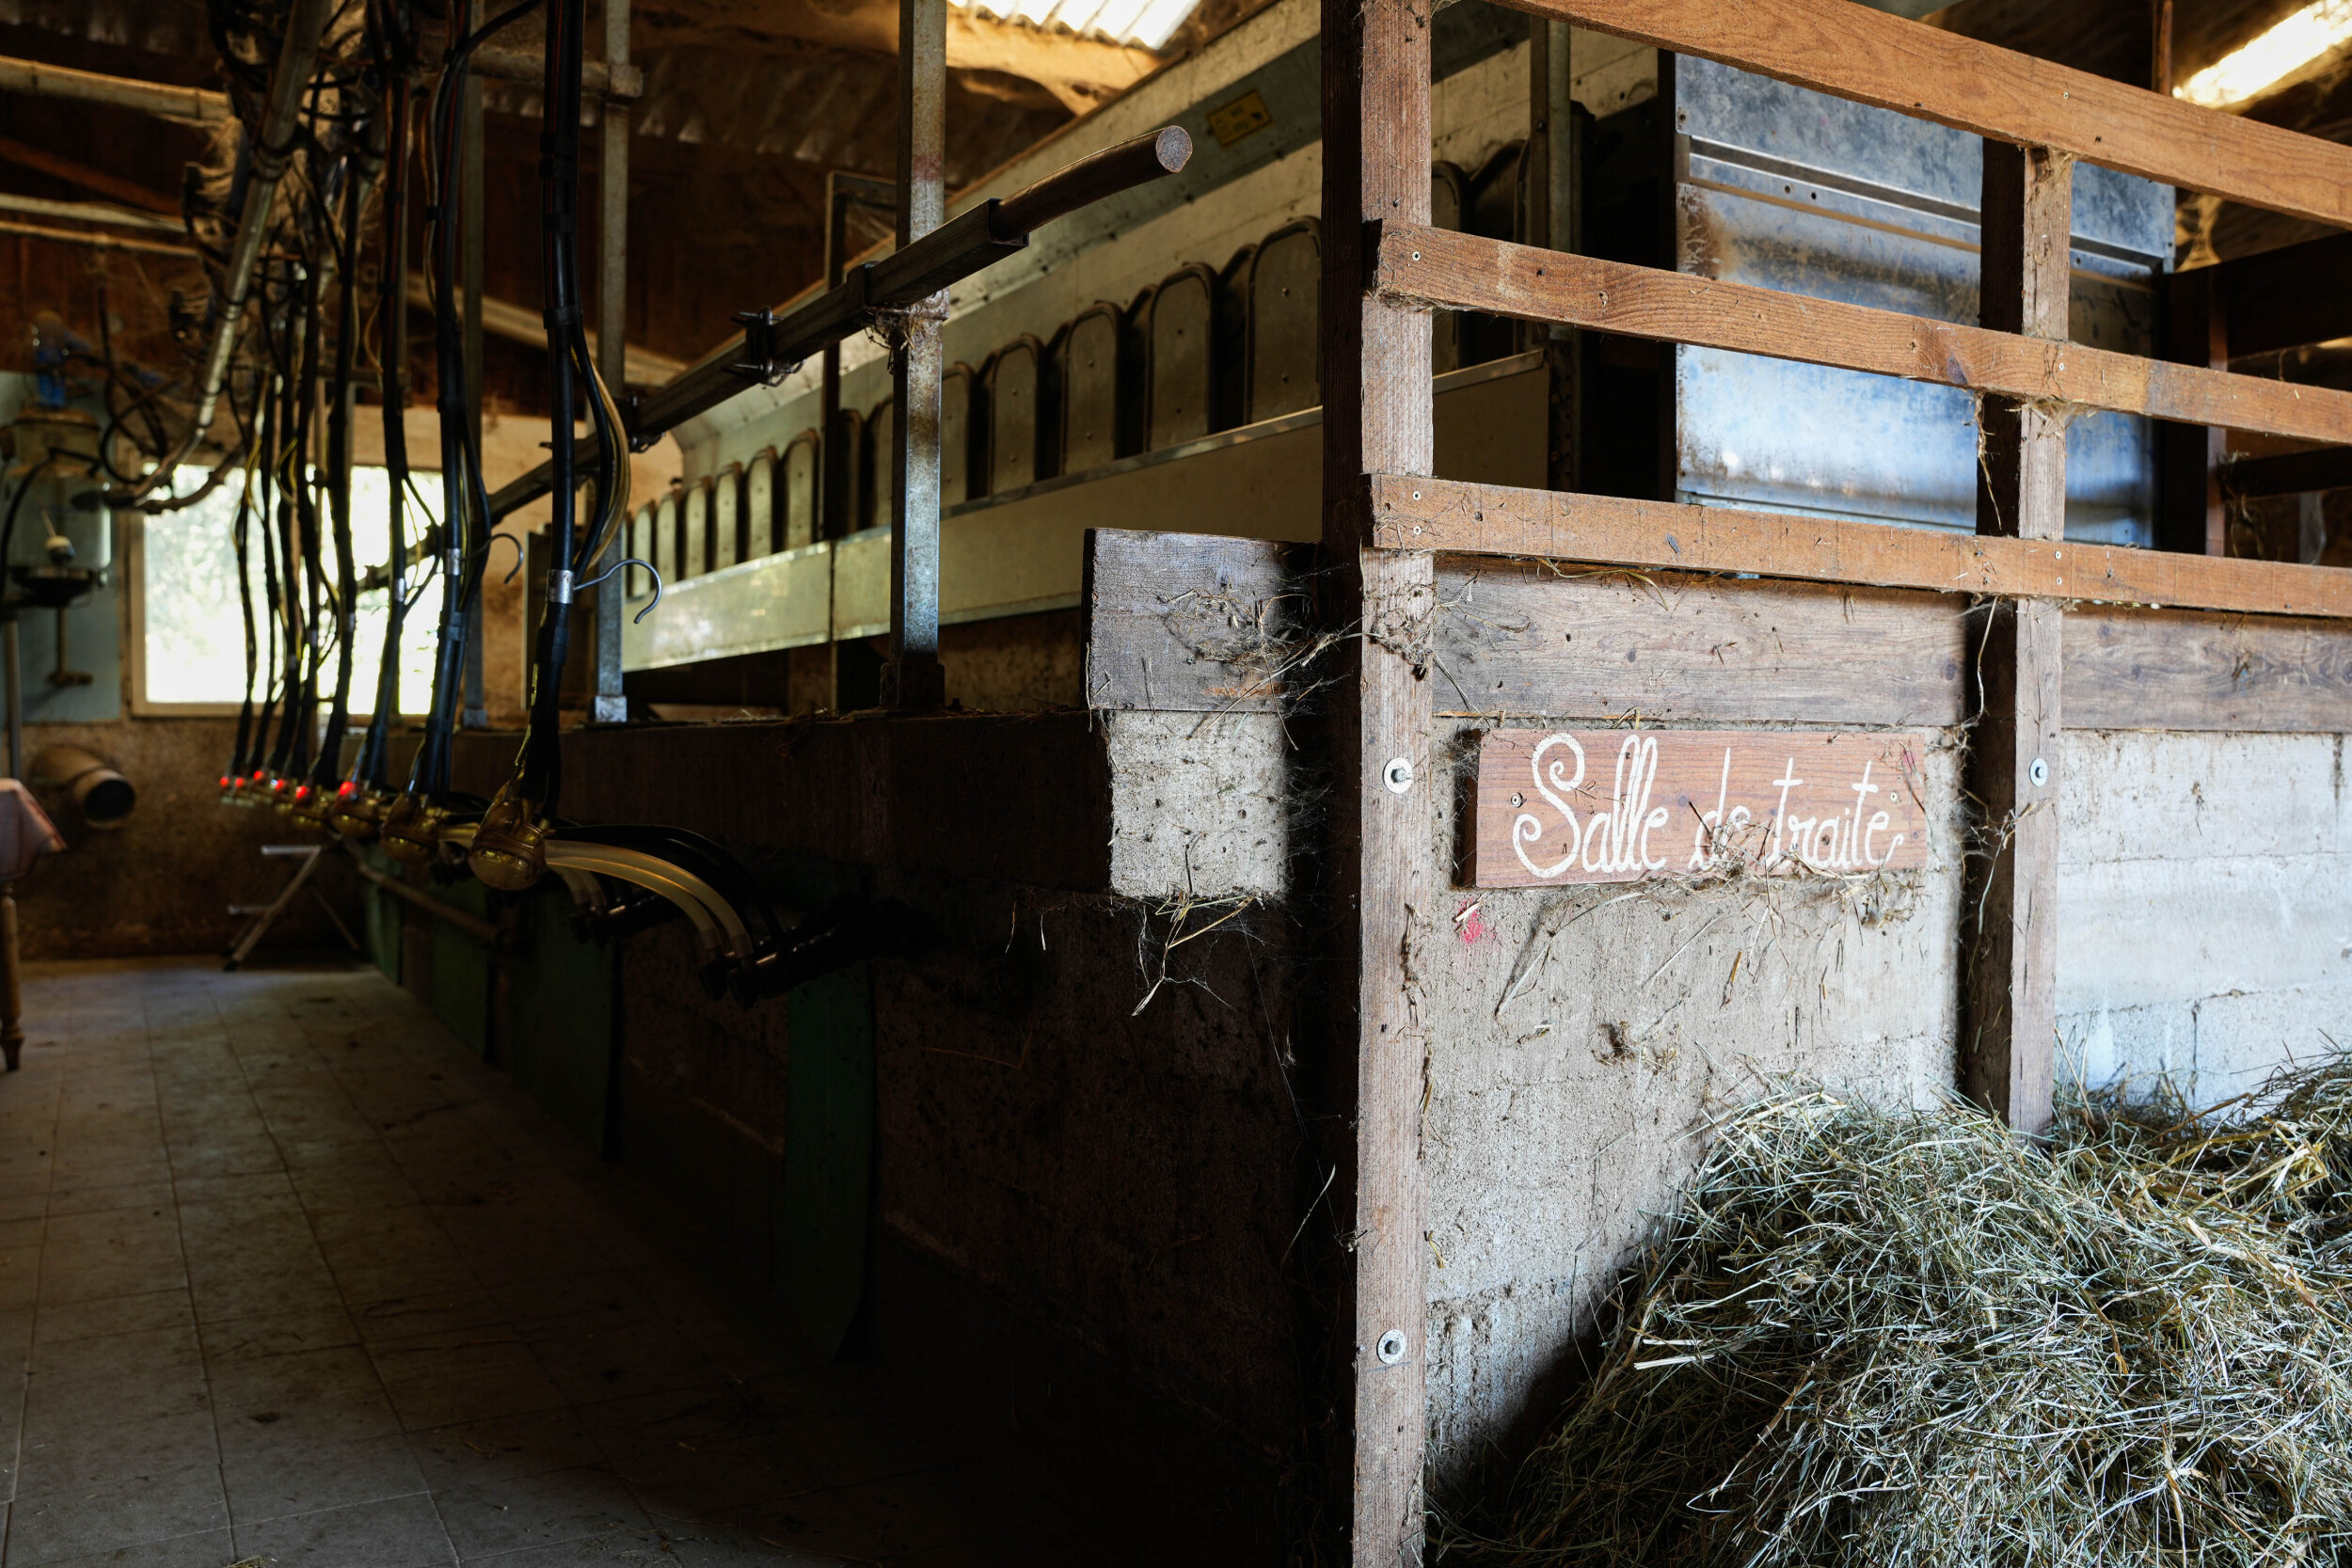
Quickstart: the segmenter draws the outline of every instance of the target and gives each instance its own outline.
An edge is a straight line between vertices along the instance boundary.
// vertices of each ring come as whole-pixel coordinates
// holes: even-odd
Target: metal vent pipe
[[[140,504],[147,511],[169,510],[168,504],[145,500],[197,450],[212,423],[223,388],[278,187],[291,160],[303,92],[316,68],[321,37],[336,0],[294,0],[251,160],[251,169],[220,295],[216,298],[212,338],[201,366],[195,416],[183,446],[125,495],[108,497],[110,505]]]

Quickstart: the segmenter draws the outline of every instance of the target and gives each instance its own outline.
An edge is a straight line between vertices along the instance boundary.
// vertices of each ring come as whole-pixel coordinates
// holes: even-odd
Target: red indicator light
[[[358,793],[358,787],[355,781],[344,781],[340,785],[338,791],[338,797],[347,799],[353,797]]]
[[[225,775],[220,778],[219,784],[221,788],[225,790],[230,786],[232,781],[230,776]]]

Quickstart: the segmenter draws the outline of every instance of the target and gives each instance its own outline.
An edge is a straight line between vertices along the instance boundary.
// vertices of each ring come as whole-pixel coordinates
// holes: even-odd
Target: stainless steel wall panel
[[[1676,137],[1676,265],[1697,275],[1959,323],[1978,320],[1980,141],[1975,136],[1685,57],[1672,59]],[[1975,397],[1962,389],[1681,345],[1672,350],[1677,497],[1691,500],[1974,531],[1978,462]],[[2072,339],[2123,353],[2147,354],[2156,349],[2156,283],[2169,254],[2172,194],[2169,188],[2077,165]],[[2068,426],[2068,536],[2139,546],[2153,539],[2154,426],[2146,419],[2099,412]]]

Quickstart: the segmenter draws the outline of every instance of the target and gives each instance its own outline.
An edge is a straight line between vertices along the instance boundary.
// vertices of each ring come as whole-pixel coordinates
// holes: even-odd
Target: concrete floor
[[[762,1333],[758,1296],[698,1252],[692,1225],[625,1172],[602,1164],[374,971],[342,967],[239,973],[193,963],[37,967],[27,986],[24,1068],[0,1081],[0,1353],[19,1374],[0,1383],[6,1568],[103,1563],[212,1568],[250,1561],[362,1568],[462,1563],[1050,1563],[1098,1560],[1002,1449],[946,1434],[866,1368],[790,1369]]]

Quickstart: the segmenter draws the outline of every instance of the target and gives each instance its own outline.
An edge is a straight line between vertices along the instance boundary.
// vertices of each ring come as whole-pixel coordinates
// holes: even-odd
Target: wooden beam
[[[2352,448],[2333,447],[2263,457],[2242,457],[2217,467],[2218,488],[2230,496],[2251,497],[2300,494],[2352,486]]]
[[[1431,169],[1431,0],[1322,0],[1323,273],[1320,291],[1324,478],[1323,555],[1319,612],[1337,642],[1322,720],[1329,806],[1321,920],[1327,934],[1324,1028],[1336,1129],[1332,1200],[1340,1214],[1335,1361],[1342,1450],[1331,1455],[1329,1497],[1346,1525],[1352,1568],[1403,1568],[1422,1562],[1425,1532],[1422,1476],[1428,1353],[1421,1123],[1429,1042],[1413,988],[1416,954],[1429,946],[1436,892],[1426,637],[1435,604],[1429,556],[1374,550],[1365,476],[1378,472],[1428,473],[1433,464],[1432,328],[1428,314],[1374,296],[1365,289],[1365,224],[1381,218],[1428,222]]]
[[[2122,729],[2220,732],[2341,734],[2352,729],[2352,630],[2340,622],[2266,617],[2238,617],[2183,610],[2132,610],[2105,608],[2069,611],[2063,635],[2064,725],[2071,729]]]
[[[0,159],[97,192],[140,209],[177,215],[182,212],[179,199],[73,159],[7,137],[0,137]]]
[[[1964,1090],[2023,1134],[2041,1136],[2051,1122],[2055,1059],[2062,605],[2052,599],[2007,599],[1994,605],[1975,669],[1979,698],[1968,763],[1971,790],[1980,812],[1966,869],[1961,1077]],[[1986,329],[2062,345],[2068,325],[2073,160],[2047,150],[1987,140],[1983,145],[1981,323]],[[1986,395],[1982,400],[1978,523],[1981,537],[2062,547],[2066,507],[2066,428],[2049,405]]]
[[[2243,356],[2352,337],[2352,234],[2339,234],[2217,263],[2214,267],[2174,275],[2184,282],[2203,271],[2213,274],[2228,325],[2228,348],[2232,356]]]
[[[1724,4],[1721,0],[1503,0],[1513,8],[1724,64],[1850,100],[1894,110],[2013,144],[2041,145],[2104,166],[2338,227],[2352,227],[2352,149],[2217,111],[1838,0],[1774,0],[1770,6]]]
[[[2288,384],[1859,306],[1391,221],[1380,224],[1374,277],[1381,296],[1392,302],[1469,309],[1872,372],[2050,404],[2064,404],[2328,442],[2352,442],[2352,392]]]
[[[1438,716],[1493,721],[1952,727],[1976,709],[1975,667],[1989,607],[1939,594],[1664,572],[1562,570],[1553,563],[1439,555],[1432,684]],[[1291,663],[1311,640],[1302,610],[1313,566],[1297,546],[1254,539],[1105,530],[1089,531],[1085,634],[1089,707],[1199,714],[1279,711],[1303,671]],[[2062,632],[2065,728],[2330,734],[2352,731],[2352,626],[2341,621],[2137,607],[2070,607]]]
[[[1941,593],[2201,609],[2249,613],[2352,618],[2352,570],[2233,558],[2191,557],[2123,546],[1967,535],[1947,531],[1384,475],[1373,482],[1377,542],[1386,547],[1539,559],[1639,569],[1733,573],[1853,585],[1923,589]]]

